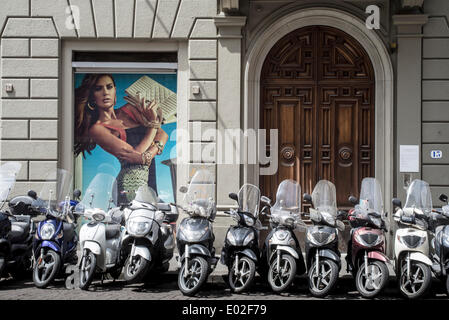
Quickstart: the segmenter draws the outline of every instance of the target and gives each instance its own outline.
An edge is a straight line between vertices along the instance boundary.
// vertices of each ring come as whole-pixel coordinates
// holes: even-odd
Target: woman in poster
[[[156,182],[155,167],[153,159],[156,154],[161,154],[169,136],[161,129],[162,113],[155,102],[141,100],[138,108],[128,103],[118,109],[114,109],[116,102],[116,84],[111,74],[86,74],[81,85],[75,91],[75,144],[74,151],[76,156],[82,153],[84,157],[86,151],[90,154],[97,144],[107,152],[117,157],[122,167],[117,177],[117,187],[120,192],[127,190],[128,194],[120,193],[120,202],[127,202],[133,199],[136,189],[142,185],[148,185],[156,191]]]

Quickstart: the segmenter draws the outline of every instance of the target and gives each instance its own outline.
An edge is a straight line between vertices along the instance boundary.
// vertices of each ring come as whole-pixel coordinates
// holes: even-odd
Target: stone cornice
[[[393,24],[396,25],[423,25],[427,23],[428,19],[428,15],[424,14],[401,14],[399,15],[393,15]]]

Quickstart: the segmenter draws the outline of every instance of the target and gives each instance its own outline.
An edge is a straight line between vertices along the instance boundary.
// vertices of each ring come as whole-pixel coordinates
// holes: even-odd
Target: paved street
[[[297,278],[293,287],[287,292],[279,295],[272,293],[268,285],[257,278],[259,280],[249,293],[239,295],[230,293],[222,277],[223,272],[217,269],[209,278],[207,284],[196,297],[184,297],[177,288],[177,274],[173,271],[153,277],[146,284],[126,285],[123,280],[105,280],[102,286],[99,280],[94,281],[88,292],[78,289],[66,290],[64,280],[59,280],[47,289],[37,289],[31,280],[19,281],[11,279],[4,279],[0,281],[0,300],[32,299],[59,300],[57,299],[72,300],[182,300],[206,299],[233,300],[239,299],[244,300],[256,300],[301,299],[310,300],[314,299],[308,294],[307,279],[303,276]],[[339,280],[334,293],[326,298],[334,300],[361,299],[350,276],[345,276]],[[379,299],[395,300],[401,298],[395,280],[392,276],[388,286]],[[445,293],[443,284],[435,280],[432,284],[432,293],[426,299],[448,299]]]

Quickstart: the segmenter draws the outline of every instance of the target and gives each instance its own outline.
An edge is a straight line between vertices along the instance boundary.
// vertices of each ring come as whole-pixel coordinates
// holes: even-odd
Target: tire
[[[277,257],[274,258],[271,263],[268,272],[268,281],[271,287],[274,292],[279,293],[284,291],[289,288],[293,281],[296,275],[296,268],[297,268],[295,259],[291,255],[283,254],[280,258],[280,269],[278,274],[277,269]]]
[[[337,264],[332,260],[324,258],[320,260],[318,267],[320,271],[317,278],[316,271],[316,264],[314,260],[312,260],[311,267],[308,272],[309,290],[313,296],[322,298],[329,294],[334,287],[337,281],[339,272]],[[324,272],[324,280],[322,275]]]
[[[184,277],[185,271],[185,259],[183,263],[182,263],[180,271],[178,275],[178,286],[180,290],[183,294],[187,296],[191,296],[195,295],[206,281],[208,274],[208,263],[203,257],[199,256],[195,256],[188,261],[188,269],[191,273],[186,277]]]
[[[228,282],[232,292],[239,293],[243,292],[249,289],[253,283],[255,275],[256,269],[255,262],[248,257],[244,256],[239,258],[239,263],[237,267],[237,274],[235,274],[236,265],[235,262],[235,257],[228,275]]]
[[[58,253],[50,249],[45,252],[42,261],[39,257],[33,269],[33,281],[37,288],[46,288],[55,278],[60,268],[61,263],[61,259]]]
[[[146,274],[149,267],[149,261],[139,255],[133,257],[129,256],[125,262],[124,271],[124,278],[128,284],[143,282],[142,281]]]
[[[384,262],[376,260],[369,260],[368,263],[368,280],[366,276],[364,264],[361,265],[358,270],[355,279],[357,289],[361,295],[365,298],[373,298],[379,294],[385,287],[388,281],[389,277],[389,273],[387,265]]]
[[[86,254],[84,254],[80,262],[79,267],[79,288],[83,290],[88,290],[89,287],[93,279],[96,267],[96,257],[94,253],[89,250],[87,250]]]
[[[404,297],[411,299],[415,299],[425,295],[430,286],[431,280],[431,271],[429,266],[421,262],[417,261],[411,261],[411,272],[412,278],[410,282],[407,279],[407,262],[402,266],[399,278],[399,289]],[[416,286],[418,283],[418,289]]]
[[[446,292],[448,296],[449,294],[449,275],[446,275]]]

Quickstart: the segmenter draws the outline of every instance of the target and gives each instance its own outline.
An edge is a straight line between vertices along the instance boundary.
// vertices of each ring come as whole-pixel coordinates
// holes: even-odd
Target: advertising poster
[[[174,202],[175,170],[170,161],[176,157],[176,141],[170,138],[176,127],[176,90],[177,78],[176,74],[111,74],[75,73],[75,135],[74,155],[77,159],[75,169],[78,180],[77,184],[84,195],[90,183],[98,173],[106,173],[116,177],[118,201],[132,201],[138,186],[147,185],[155,191],[162,202]],[[141,154],[146,151],[145,160]]]

